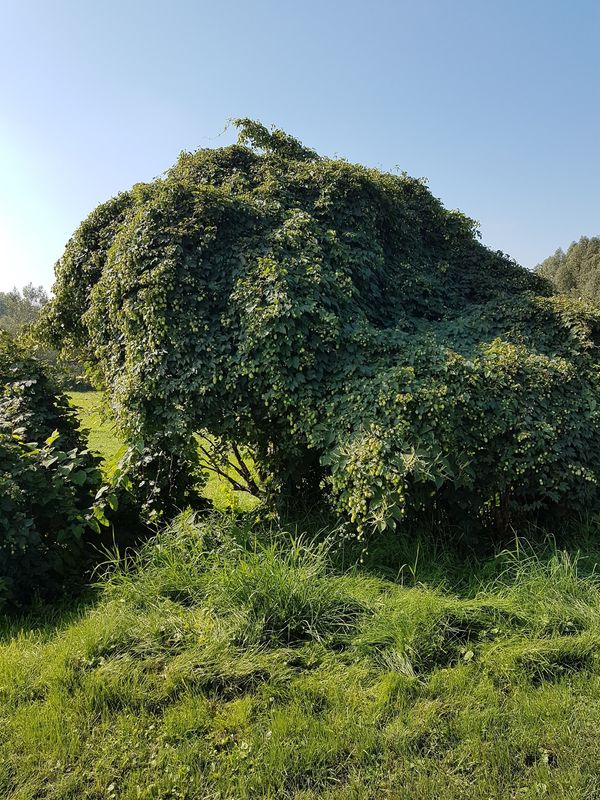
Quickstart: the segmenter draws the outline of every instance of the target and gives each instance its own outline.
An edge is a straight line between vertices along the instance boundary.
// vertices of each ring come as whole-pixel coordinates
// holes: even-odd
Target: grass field
[[[102,798],[297,800],[420,800],[424,798],[560,798],[591,800],[600,796],[600,583],[589,569],[558,550],[544,560],[516,551],[479,563],[437,562],[407,542],[403,560],[413,566],[391,580],[383,576],[371,555],[359,569],[328,542],[313,542],[276,530],[253,530],[217,514],[198,521],[184,515],[133,561],[125,562],[103,581],[95,600],[77,609],[5,625],[0,646],[0,796],[12,800]],[[446,588],[425,581],[441,564],[448,564]]]
[[[113,470],[123,449],[123,444],[118,435],[114,422],[109,418],[107,409],[103,408],[101,395],[94,391],[77,391],[70,393],[69,397],[80,416],[82,427],[88,430],[89,434],[88,438],[90,448],[100,454],[104,461],[104,468],[105,474],[110,475]]]

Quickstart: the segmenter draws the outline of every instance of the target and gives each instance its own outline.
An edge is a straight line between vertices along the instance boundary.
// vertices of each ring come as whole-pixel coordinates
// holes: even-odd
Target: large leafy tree
[[[552,281],[559,292],[586,299],[600,305],[600,237],[583,237],[578,241],[572,243],[565,253],[562,249],[557,250],[555,254],[549,257],[536,267],[538,274]]]
[[[57,266],[55,297],[45,313],[45,326],[58,344],[85,348],[130,443],[129,463],[148,513],[157,513],[190,500],[195,455],[194,432],[205,429],[225,447],[230,441],[252,448],[263,478],[274,495],[325,498],[363,528],[392,526],[410,514],[435,513],[506,522],[516,513],[581,506],[595,502],[600,468],[600,409],[595,351],[600,335],[600,316],[586,305],[552,297],[548,282],[479,243],[475,223],[460,213],[446,210],[422,181],[319,156],[283,132],[243,119],[238,145],[183,154],[163,178],[136,186],[97,208],[74,234]]]

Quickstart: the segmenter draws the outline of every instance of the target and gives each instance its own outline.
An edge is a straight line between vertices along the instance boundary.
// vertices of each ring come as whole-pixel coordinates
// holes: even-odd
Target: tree
[[[589,300],[600,306],[600,237],[583,237],[578,241],[572,243],[566,253],[561,249],[557,250],[554,255],[549,257],[536,267],[537,273],[551,281],[559,292]]]
[[[47,342],[35,335],[35,325],[43,308],[49,301],[48,294],[42,286],[35,286],[31,282],[20,290],[16,288],[9,292],[0,292],[0,331],[5,331],[17,341],[31,354],[36,356],[43,364],[45,368],[64,389],[89,388],[90,384],[83,374],[83,366],[78,355],[73,352],[70,358],[61,358],[55,349],[48,347]]]
[[[11,292],[0,292],[0,329],[6,331],[13,336],[17,336],[28,326],[36,321],[42,308],[49,300],[47,293],[42,286],[35,287],[31,282],[20,290],[15,287]]]
[[[195,432],[203,429],[222,443],[250,447],[272,496],[330,503],[364,530],[384,528],[422,513],[505,523],[516,514],[588,506],[596,501],[600,460],[600,404],[596,366],[591,355],[599,340],[600,316],[588,305],[552,297],[549,282],[479,243],[475,223],[460,213],[446,210],[421,181],[318,156],[287,134],[241,119],[238,145],[183,154],[162,179],[137,185],[97,208],[78,228],[57,265],[55,299],[44,309],[44,328],[58,345],[84,348],[130,443],[129,464],[147,515],[164,513],[193,499]]]

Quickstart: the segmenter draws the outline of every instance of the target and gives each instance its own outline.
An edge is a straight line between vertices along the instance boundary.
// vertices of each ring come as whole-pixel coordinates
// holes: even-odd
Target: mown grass
[[[90,449],[98,453],[102,458],[104,462],[103,468],[106,475],[110,476],[114,470],[120,456],[124,449],[123,443],[120,439],[114,423],[110,418],[106,409],[102,408],[102,396],[99,392],[91,391],[74,391],[69,394],[70,401],[78,412],[82,427],[88,431],[88,440]]]
[[[461,580],[458,564],[447,586],[422,583],[417,551],[407,545],[411,567],[387,579],[372,554],[358,566],[326,536],[310,537],[257,528],[216,513],[196,520],[184,515],[134,557],[128,555],[101,580],[95,603],[75,611],[7,624],[0,646],[0,796],[11,800],[85,798],[259,798],[353,800],[375,798],[595,798],[600,796],[600,582],[589,565],[556,549],[545,559],[516,550],[467,566],[480,580]]]
[[[124,447],[115,425],[111,419],[109,410],[102,403],[102,393],[95,391],[73,391],[69,396],[73,405],[78,411],[82,426],[89,431],[89,447],[103,458],[103,469],[106,476],[110,477],[124,451]],[[217,510],[229,509],[241,512],[249,511],[256,507],[257,499],[247,493],[235,490],[228,481],[213,473],[207,473],[207,482],[201,493],[209,499]]]

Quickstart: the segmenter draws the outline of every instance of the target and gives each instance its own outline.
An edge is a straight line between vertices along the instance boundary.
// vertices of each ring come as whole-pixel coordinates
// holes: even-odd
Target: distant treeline
[[[41,286],[35,286],[31,282],[21,290],[15,287],[9,292],[0,292],[0,330],[4,330],[14,337],[20,334],[38,318],[40,310],[49,300],[48,292]]]
[[[559,249],[535,268],[539,274],[551,281],[559,292],[600,303],[600,237],[584,237],[577,242],[573,242],[566,252]]]
[[[90,384],[84,374],[84,368],[78,358],[59,357],[59,353],[36,334],[34,324],[38,319],[42,308],[51,300],[44,287],[29,283],[21,289],[15,288],[8,292],[0,292],[0,332],[5,331],[31,355],[35,355],[50,371],[53,378],[65,389],[87,388]]]

